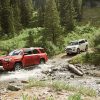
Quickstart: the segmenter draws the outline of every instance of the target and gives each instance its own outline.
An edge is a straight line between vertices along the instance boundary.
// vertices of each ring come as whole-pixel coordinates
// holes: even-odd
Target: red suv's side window
[[[33,52],[33,54],[38,54],[40,52],[38,50],[34,49]]]
[[[44,49],[38,49],[42,52],[40,53],[45,53]]]
[[[29,49],[27,49],[23,52],[27,55],[31,55],[32,53],[33,52]]]

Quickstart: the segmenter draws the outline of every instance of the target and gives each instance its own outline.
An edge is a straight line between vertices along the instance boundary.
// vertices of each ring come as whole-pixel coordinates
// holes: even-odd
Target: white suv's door
[[[80,50],[83,51],[84,51],[86,46],[85,43],[84,39],[83,41],[82,39],[80,42],[79,40]]]

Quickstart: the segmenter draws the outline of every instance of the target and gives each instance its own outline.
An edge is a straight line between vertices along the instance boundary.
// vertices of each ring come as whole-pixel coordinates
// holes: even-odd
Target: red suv
[[[21,68],[27,67],[32,65],[44,63],[48,60],[47,54],[45,52],[43,48],[37,47],[38,48],[30,47],[32,48],[28,48],[18,49],[11,52],[6,56],[5,57],[1,57],[0,62],[0,66],[3,66],[3,69],[6,70],[19,70]]]

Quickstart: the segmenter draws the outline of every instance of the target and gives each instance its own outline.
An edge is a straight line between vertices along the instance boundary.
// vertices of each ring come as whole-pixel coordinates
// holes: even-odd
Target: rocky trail
[[[73,66],[76,66],[74,67],[80,70],[84,75],[80,75],[74,74],[76,73],[71,70],[69,70],[69,66],[68,61],[69,60],[73,57],[68,57],[64,54],[63,54],[56,56],[57,57],[51,59],[45,64],[33,66],[29,68],[20,70],[21,71],[9,72],[0,71],[0,100],[23,100],[19,98],[20,93],[22,93],[23,86],[28,83],[28,79],[33,78],[39,80],[45,81],[54,80],[64,81],[69,84],[77,86],[83,86],[93,88],[95,90],[96,90],[98,96],[100,96],[100,73],[98,67],[90,65],[84,65],[78,64]],[[50,90],[47,89],[49,88],[45,88],[45,91],[40,88],[38,91],[40,93],[46,95],[45,92]],[[59,97],[55,97],[58,98],[60,99],[58,99],[55,100],[65,100],[64,98],[60,98],[59,95],[55,95]],[[67,95],[71,93],[66,94],[64,91],[63,93],[59,93],[62,94]],[[34,90],[37,94],[35,95],[39,95],[38,94],[36,89]],[[12,99],[8,96],[11,95],[12,95]],[[51,94],[53,95],[56,94],[52,92]],[[27,90],[27,92],[28,94],[28,91],[32,91],[31,90]],[[46,100],[44,99],[38,99],[41,100]],[[94,99],[88,99],[91,100],[96,100]],[[15,92],[13,91],[18,91],[20,92]],[[49,94],[51,93],[46,93]],[[17,89],[16,87],[17,85]],[[98,100],[100,100],[99,98]],[[13,86],[15,87],[12,87]]]

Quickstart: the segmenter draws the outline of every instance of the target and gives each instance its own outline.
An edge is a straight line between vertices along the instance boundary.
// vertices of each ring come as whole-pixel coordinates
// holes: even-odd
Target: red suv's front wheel
[[[22,68],[22,64],[20,63],[15,63],[14,68],[15,72],[16,70],[20,70]]]

